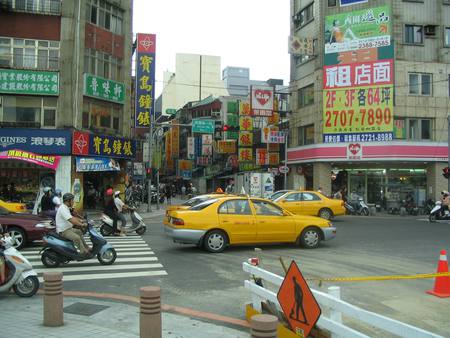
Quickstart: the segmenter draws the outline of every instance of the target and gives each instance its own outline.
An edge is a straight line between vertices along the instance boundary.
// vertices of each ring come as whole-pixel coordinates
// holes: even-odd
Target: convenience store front
[[[447,143],[426,142],[394,142],[386,143],[319,144],[288,149],[288,163],[291,168],[289,176],[290,188],[296,188],[317,189],[320,185],[329,196],[339,189],[345,187],[349,194],[353,191],[362,196],[369,203],[373,203],[387,209],[412,196],[417,205],[421,205],[428,198],[436,199],[441,191],[447,188],[447,182],[442,175],[442,169],[447,165],[448,147]]]

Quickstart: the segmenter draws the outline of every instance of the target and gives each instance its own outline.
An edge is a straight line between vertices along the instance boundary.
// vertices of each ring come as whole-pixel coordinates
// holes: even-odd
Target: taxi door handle
[[[229,221],[225,220],[221,221],[224,223],[229,223]]]
[[[237,222],[237,221],[233,223],[236,225],[247,225],[250,223],[248,222]]]

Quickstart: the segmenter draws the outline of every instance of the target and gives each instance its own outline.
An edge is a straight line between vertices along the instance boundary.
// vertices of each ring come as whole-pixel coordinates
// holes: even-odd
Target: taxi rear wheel
[[[320,230],[314,227],[309,227],[304,230],[301,234],[299,239],[300,243],[304,248],[308,249],[317,248],[319,245],[321,238],[321,234]]]
[[[333,214],[331,210],[327,208],[324,208],[320,209],[318,216],[319,214],[319,218],[320,217],[324,219],[329,220],[333,217]]]
[[[214,230],[209,232],[205,235],[205,237],[203,243],[204,248],[208,251],[214,253],[218,253],[223,251],[227,245],[228,244],[228,240],[227,235],[222,231],[218,230]]]

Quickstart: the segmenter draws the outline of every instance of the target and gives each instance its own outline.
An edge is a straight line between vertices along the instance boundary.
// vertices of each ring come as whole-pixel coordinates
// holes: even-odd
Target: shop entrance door
[[[384,179],[383,171],[381,170],[379,171],[368,171],[367,174],[367,203],[380,204],[382,199],[383,194],[385,185],[383,181]]]

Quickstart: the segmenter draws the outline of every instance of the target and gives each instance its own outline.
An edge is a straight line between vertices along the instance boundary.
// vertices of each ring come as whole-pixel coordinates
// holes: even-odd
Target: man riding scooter
[[[91,256],[91,250],[84,240],[82,228],[86,227],[84,221],[80,218],[72,215],[71,210],[69,210],[73,207],[74,199],[74,195],[70,193],[63,194],[63,202],[57,211],[55,220],[56,224],[56,230],[60,236],[72,241],[82,254],[86,256],[86,257]]]
[[[113,189],[109,188],[106,192],[106,204],[103,213],[109,217],[113,220],[113,234],[119,235],[119,233],[117,229],[117,223],[119,219],[119,214],[118,209],[116,205],[114,196],[113,195]],[[122,226],[126,225],[122,223]]]

